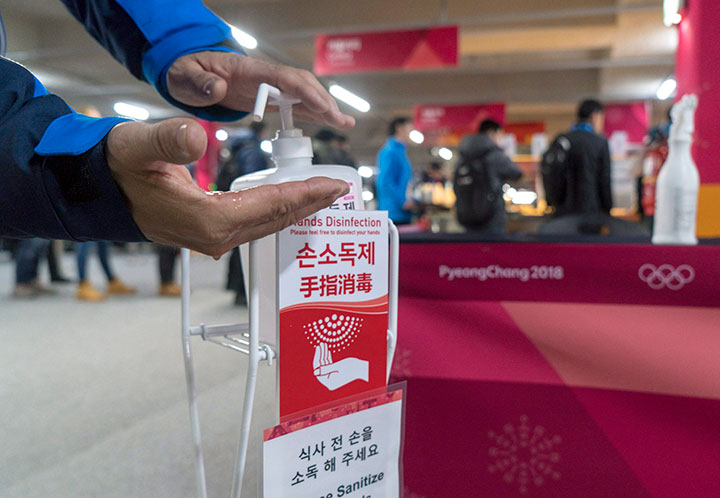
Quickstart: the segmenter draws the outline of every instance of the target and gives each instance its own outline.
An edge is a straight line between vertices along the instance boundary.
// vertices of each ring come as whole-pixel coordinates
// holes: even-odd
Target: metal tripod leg
[[[182,284],[182,312],[181,319],[184,362],[189,412],[191,424],[196,475],[197,498],[207,498],[207,490],[198,410],[197,404],[191,346],[190,321],[190,253],[189,249],[182,249],[181,254]]]
[[[260,304],[259,293],[260,271],[257,264],[251,264],[255,261],[259,261],[259,244],[255,241],[249,243],[249,294],[248,298],[249,312],[249,369],[247,375],[240,442],[237,450],[231,498],[240,498],[248,448],[257,377],[258,367],[261,360],[259,346],[259,308]]]

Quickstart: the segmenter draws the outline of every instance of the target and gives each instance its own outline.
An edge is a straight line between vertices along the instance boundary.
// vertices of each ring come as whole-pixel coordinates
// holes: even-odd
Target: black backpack
[[[569,138],[565,135],[558,135],[544,154],[543,154],[540,167],[547,205],[557,207],[563,204],[566,196],[567,188],[567,181],[569,166],[569,155],[571,144]]]
[[[470,162],[461,161],[457,166],[454,176],[454,190],[456,197],[456,205],[458,221],[462,225],[468,227],[483,225],[491,219],[495,212],[498,193],[493,190],[493,183],[486,157],[494,149],[490,149],[481,156]]]

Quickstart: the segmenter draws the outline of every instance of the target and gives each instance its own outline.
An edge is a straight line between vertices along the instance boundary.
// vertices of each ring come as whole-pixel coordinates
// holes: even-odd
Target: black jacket
[[[610,154],[608,141],[603,137],[593,132],[581,130],[574,130],[565,134],[571,145],[568,161],[567,191],[564,200],[556,209],[557,215],[576,214],[594,214],[601,213],[608,214],[612,207],[611,174]]]
[[[505,219],[505,207],[502,188],[506,182],[517,180],[522,177],[522,172],[519,168],[504,152],[496,143],[485,134],[479,134],[466,135],[461,141],[458,148],[460,156],[460,164],[470,164],[481,159],[484,165],[489,169],[489,175],[492,183],[491,188],[497,194],[494,208],[496,212],[486,225],[487,228],[503,227]]]

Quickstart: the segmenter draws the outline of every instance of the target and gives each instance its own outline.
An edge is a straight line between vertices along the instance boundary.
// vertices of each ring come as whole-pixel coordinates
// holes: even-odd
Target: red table
[[[401,246],[399,338],[392,380],[408,380],[404,478],[407,498],[480,497],[720,497],[720,246],[683,248],[636,245],[418,243]]]

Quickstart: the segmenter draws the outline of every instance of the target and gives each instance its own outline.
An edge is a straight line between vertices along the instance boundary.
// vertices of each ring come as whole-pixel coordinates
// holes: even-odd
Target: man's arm
[[[233,121],[242,118],[246,113],[216,105],[198,107],[185,104],[171,96],[166,83],[167,72],[173,63],[181,56],[202,51],[230,52],[244,56],[243,50],[232,36],[230,27],[205,7],[200,0],[184,0],[173,2],[154,0],[61,0],[73,16],[84,25],[85,29],[137,78],[148,82],[171,104],[205,119],[214,120]]]
[[[34,76],[19,65],[0,57],[0,144],[0,235],[15,237],[38,236],[48,238],[81,240],[102,239],[125,241],[140,241],[145,239],[130,215],[121,192],[114,181],[106,165],[103,139],[111,128],[124,120],[116,118],[95,119],[75,114],[59,97],[49,94]]]
[[[231,28],[198,0],[62,0],[69,10],[85,27],[87,31],[138,78],[147,81],[171,104],[202,118],[217,121],[233,121],[239,119],[252,109],[259,83],[269,83],[302,101],[294,110],[296,116],[341,128],[351,128],[355,119],[340,112],[337,104],[313,74],[308,71],[269,63],[246,56],[232,35]]]
[[[28,71],[13,62],[0,58],[0,175],[0,236],[19,237],[35,236],[61,239],[138,241],[147,239],[168,245],[186,247],[217,257],[240,244],[275,232],[331,204],[350,190],[344,181],[319,178],[257,188],[242,192],[208,194],[194,183],[185,165],[204,155],[206,138],[202,127],[193,120],[178,118],[152,124],[130,122],[117,118],[91,118],[76,114],[58,97],[50,94]]]

